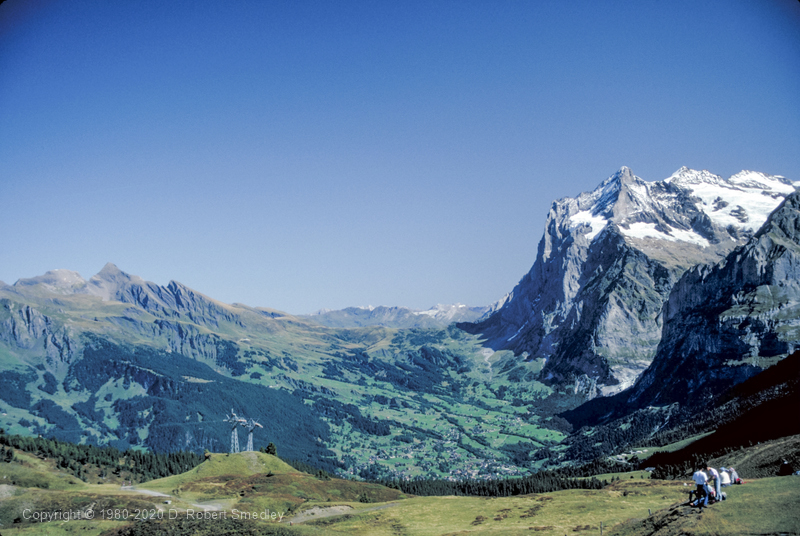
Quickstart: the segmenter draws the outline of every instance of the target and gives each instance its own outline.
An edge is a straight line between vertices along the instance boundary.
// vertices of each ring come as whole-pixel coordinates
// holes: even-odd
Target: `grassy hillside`
[[[188,472],[143,483],[141,487],[168,493],[172,490],[183,488],[193,483],[203,481],[224,481],[234,477],[239,478],[265,473],[282,474],[296,472],[293,468],[275,456],[258,452],[244,452],[233,454],[213,454],[204,462]]]
[[[15,451],[14,456],[14,461],[9,463],[0,463],[0,483],[8,485],[26,488],[35,488],[55,490],[78,490],[85,487],[85,483],[73,476],[57,470],[53,461],[42,460],[30,454],[19,451]]]
[[[359,514],[355,511],[350,519],[340,521],[326,520],[305,523],[315,527],[324,528],[331,534],[378,535],[411,534],[417,535],[472,534],[512,535],[532,532],[538,534],[553,536],[585,531],[598,534],[601,522],[607,527],[631,517],[647,515],[647,508],[660,508],[680,499],[683,486],[655,484],[641,481],[621,483],[600,491],[584,491],[572,490],[545,494],[493,499],[489,498],[454,497],[419,498],[401,502],[395,507]]]
[[[296,470],[275,456],[258,452],[246,452],[235,454],[213,454],[206,462],[186,473],[143,483],[138,488],[156,491],[175,496],[185,501],[221,501],[229,507],[248,511],[268,509],[272,511],[291,512],[307,501],[326,502],[334,501],[356,502],[378,502],[394,500],[405,496],[398,491],[380,485],[334,478],[320,478]]]
[[[736,449],[723,456],[711,458],[710,463],[715,467],[727,466],[735,468],[739,474],[746,478],[760,478],[772,476],[776,476],[783,460],[787,460],[795,470],[800,470],[800,435],[787,437],[761,443],[745,449]]]
[[[91,486],[79,491],[57,491],[1,485],[0,490],[0,521],[3,535],[19,533],[42,534],[55,529],[60,526],[66,530],[76,530],[79,526],[92,531],[98,528],[113,526],[105,523],[100,511],[126,509],[130,512],[148,510],[155,508],[151,499],[146,496],[121,492],[118,488],[112,490],[98,486]],[[39,522],[36,516],[42,513],[46,515],[70,513],[81,512],[81,516],[90,509],[98,519],[65,520],[61,519],[53,521]],[[19,527],[19,532],[12,531],[12,527]],[[81,534],[88,534],[82,530]]]
[[[185,473],[140,484],[140,490],[122,490],[118,485],[85,483],[63,484],[63,489],[40,489],[26,486],[37,482],[55,486],[66,477],[46,461],[17,452],[15,464],[0,463],[0,470],[13,466],[17,485],[0,484],[0,521],[3,535],[67,535],[110,536],[255,535],[314,536],[344,534],[352,536],[473,534],[510,535],[533,533],[551,536],[580,533],[599,534],[601,523],[605,533],[626,536],[697,534],[763,534],[796,533],[800,530],[795,512],[800,490],[800,477],[785,477],[748,481],[745,485],[726,488],[729,499],[702,512],[684,506],[687,491],[693,487],[684,481],[651,480],[642,472],[616,474],[617,480],[602,490],[573,490],[500,498],[470,497],[407,497],[398,491],[375,484],[314,476],[297,471],[276,457],[256,452],[211,455],[209,460]],[[90,511],[96,512],[95,519],[36,523],[22,512]],[[741,464],[758,459],[765,449],[797,447],[797,438],[786,438],[785,444],[746,449],[736,461]],[[163,520],[134,521],[134,512],[162,512]],[[248,514],[266,512],[279,513],[280,519],[243,519]],[[97,514],[104,512],[127,512],[127,518],[109,519]],[[165,493],[168,497],[144,494],[144,490]],[[200,521],[196,517],[202,509],[209,509]],[[174,511],[176,519],[170,520],[168,513]]]
[[[618,536],[676,536],[681,535],[692,536],[724,534],[738,535],[745,534],[800,534],[800,518],[797,514],[797,506],[800,500],[800,477],[788,476],[762,479],[748,482],[744,485],[726,488],[729,499],[705,509],[701,513],[696,509],[680,505],[674,505],[643,520],[629,521],[614,529],[610,534]]]
[[[800,435],[796,435],[755,443],[747,447],[734,445],[729,447],[724,443],[713,444],[713,450],[704,444],[704,439],[714,439],[714,433],[706,438],[690,444],[682,449],[669,452],[658,452],[643,463],[647,465],[652,464],[656,466],[654,477],[686,477],[694,471],[698,462],[707,463],[715,467],[734,466],[742,478],[760,478],[779,475],[778,471],[783,461],[787,460],[792,467],[800,467]]]

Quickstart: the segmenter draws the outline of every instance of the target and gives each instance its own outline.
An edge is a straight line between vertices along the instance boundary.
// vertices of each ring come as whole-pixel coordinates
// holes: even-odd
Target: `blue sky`
[[[422,308],[438,303],[488,304],[509,291],[532,265],[551,201],[592,189],[624,164],[645,180],[662,180],[683,165],[728,176],[746,168],[800,180],[800,6],[796,0],[644,1],[362,2],[244,1],[138,2],[9,0],[0,7],[0,279],[8,283],[56,268],[73,269],[88,279],[107,262],[162,285],[173,278],[217,299],[298,313],[357,305],[397,305]]]

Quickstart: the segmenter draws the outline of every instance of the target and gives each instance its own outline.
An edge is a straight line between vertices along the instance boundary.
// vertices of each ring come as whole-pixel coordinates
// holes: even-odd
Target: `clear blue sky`
[[[73,269],[88,279],[107,262],[162,285],[173,278],[217,299],[298,313],[357,305],[398,305],[422,308],[438,303],[488,304],[508,292],[532,265],[551,201],[592,189],[624,164],[645,180],[662,180],[683,165],[727,176],[746,168],[800,180],[800,4],[797,0],[587,1],[286,1],[64,1],[6,0],[0,7],[0,279],[8,283],[56,268]]]

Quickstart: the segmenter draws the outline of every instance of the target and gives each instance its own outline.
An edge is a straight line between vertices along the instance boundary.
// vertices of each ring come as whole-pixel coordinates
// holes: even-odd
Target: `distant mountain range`
[[[313,314],[300,316],[318,324],[330,327],[346,328],[372,326],[381,326],[393,328],[443,328],[454,322],[473,322],[489,311],[490,307],[470,307],[462,304],[446,305],[440,304],[425,310],[418,310],[401,307],[372,306],[364,307],[351,307],[340,310],[322,310]]]

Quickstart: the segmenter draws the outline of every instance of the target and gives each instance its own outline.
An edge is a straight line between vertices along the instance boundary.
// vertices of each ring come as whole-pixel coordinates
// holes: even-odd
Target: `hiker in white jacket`
[[[708,506],[708,499],[707,484],[708,478],[706,474],[701,468],[693,474],[693,479],[696,484],[696,491],[695,493],[697,498],[696,502],[696,506],[702,507],[703,506]]]
[[[709,466],[708,465],[707,470],[709,475],[713,480],[714,487],[715,493],[715,501],[722,501],[721,490],[721,481],[719,472],[715,469]]]

